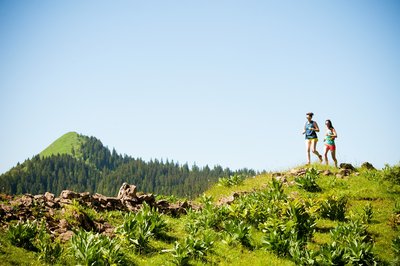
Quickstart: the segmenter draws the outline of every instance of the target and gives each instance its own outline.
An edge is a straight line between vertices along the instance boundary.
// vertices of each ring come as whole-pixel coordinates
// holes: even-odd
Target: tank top
[[[310,121],[310,122],[307,121],[305,125],[305,138],[308,139],[312,139],[317,138],[317,135],[315,131],[310,129],[314,127],[314,121]]]
[[[326,135],[325,138],[325,143],[329,145],[335,145],[335,141],[334,140],[331,136],[333,135],[333,131],[332,130],[328,130]]]

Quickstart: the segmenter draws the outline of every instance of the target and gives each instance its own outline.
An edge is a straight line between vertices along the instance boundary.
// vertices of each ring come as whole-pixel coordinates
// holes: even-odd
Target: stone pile
[[[170,203],[165,200],[157,200],[153,194],[137,193],[135,185],[131,185],[124,183],[121,187],[117,197],[108,197],[97,193],[92,195],[89,192],[79,193],[69,190],[62,191],[59,197],[49,192],[39,195],[26,194],[22,196],[14,197],[6,195],[0,195],[0,226],[6,226],[10,221],[17,220],[23,221],[28,220],[41,220],[45,221],[47,227],[53,235],[60,236],[61,240],[67,240],[73,235],[72,231],[73,227],[79,227],[89,231],[93,231],[109,235],[113,234],[114,228],[109,224],[102,220],[94,221],[84,212],[72,211],[73,225],[65,219],[58,220],[56,213],[65,212],[68,205],[73,205],[74,201],[85,207],[94,209],[99,212],[116,210],[130,212],[138,212],[144,203],[156,208],[159,212],[174,216],[178,216],[186,213],[187,208],[199,208],[187,202]],[[63,218],[63,215],[58,216]]]

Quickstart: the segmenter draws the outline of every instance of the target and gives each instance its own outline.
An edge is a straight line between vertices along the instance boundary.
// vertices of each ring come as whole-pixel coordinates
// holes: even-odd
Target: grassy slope
[[[21,248],[18,248],[10,244],[8,240],[6,238],[4,232],[0,232],[0,265],[8,266],[9,265],[41,265],[43,264],[39,261],[37,259],[34,252],[27,251]]]
[[[349,198],[347,216],[361,214],[364,208],[367,204],[371,204],[373,211],[373,217],[372,222],[368,227],[368,232],[374,237],[375,243],[374,251],[381,260],[388,261],[392,261],[394,255],[391,247],[392,239],[399,233],[390,226],[390,220],[392,216],[395,202],[400,202],[400,186],[391,183],[383,180],[373,172],[365,170],[360,170],[360,175],[351,177],[344,179],[339,179],[333,176],[321,176],[318,182],[323,192],[316,193],[312,193],[302,190],[295,186],[285,188],[286,193],[305,199],[312,199],[315,203],[327,196],[333,194],[347,195]],[[270,174],[266,174],[245,180],[243,185],[233,188],[229,188],[214,186],[204,194],[213,197],[216,203],[220,198],[233,194],[232,192],[257,190],[267,185],[272,178]],[[318,249],[320,244],[326,243],[330,241],[329,230],[337,226],[339,222],[319,218],[317,221],[317,231],[314,236],[313,243],[314,248]],[[312,167],[323,170],[328,169],[335,172],[335,169],[317,164]],[[293,181],[294,177],[288,179],[288,181]]]
[[[67,154],[74,155],[72,151],[75,151],[75,156],[79,157],[79,153],[80,147],[82,143],[84,140],[75,132],[68,132],[59,138],[50,145],[44,150],[40,153],[40,156],[45,157],[51,156],[52,155],[63,154]]]
[[[386,262],[391,262],[395,258],[391,248],[392,239],[399,233],[391,227],[389,222],[392,215],[395,202],[400,202],[400,186],[384,181],[377,175],[372,172],[360,170],[360,176],[351,176],[345,179],[338,179],[332,176],[320,176],[318,182],[323,192],[310,193],[300,189],[296,186],[285,187],[285,192],[293,197],[309,200],[317,204],[319,200],[331,194],[346,194],[349,198],[347,216],[363,213],[363,207],[370,203],[373,208],[373,216],[372,223],[368,225],[368,231],[373,237],[375,241],[374,252],[379,258]],[[208,256],[207,260],[210,264],[227,265],[278,265],[295,265],[292,261],[277,256],[260,248],[252,251],[239,245],[234,248],[218,241],[215,245],[215,252]],[[139,256],[130,252],[131,259],[138,265],[171,265],[172,256],[168,253],[162,252],[162,250],[171,249],[175,240],[180,241],[188,235],[184,228],[187,221],[185,216],[178,218],[165,217],[170,225],[169,241],[151,240],[152,251],[147,254]],[[239,191],[246,191],[259,190],[268,185],[272,177],[269,173],[245,180],[242,185],[230,188],[214,186],[204,194],[213,196],[215,203],[219,199]],[[1,234],[0,237],[0,260],[6,265],[11,265],[17,263],[23,265],[32,265],[39,264],[37,260],[33,259],[34,253],[10,246]],[[329,230],[336,226],[339,222],[317,218],[317,230],[310,244],[310,248],[317,250],[321,244],[331,242]],[[122,214],[115,212],[94,214],[102,217],[115,226],[121,225]],[[256,243],[261,243],[262,232],[254,230],[253,238]],[[204,265],[202,261],[191,261],[192,265]],[[326,169],[326,166],[314,165],[317,169]],[[295,178],[291,177],[287,181],[291,181]],[[71,261],[71,266],[75,263]]]

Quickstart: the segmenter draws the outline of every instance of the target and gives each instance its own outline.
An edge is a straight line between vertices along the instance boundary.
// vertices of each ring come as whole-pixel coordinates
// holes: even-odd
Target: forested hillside
[[[217,166],[210,168],[209,166],[199,167],[195,165],[179,164],[173,161],[166,161],[152,160],[147,162],[142,159],[119,155],[114,148],[111,152],[101,141],[94,137],[89,137],[70,132],[65,135],[51,145],[42,153],[14,167],[9,171],[0,176],[0,192],[10,194],[19,194],[26,193],[39,194],[48,191],[58,194],[65,189],[80,191],[98,192],[105,195],[114,196],[122,183],[126,182],[137,185],[139,190],[154,193],[189,197],[195,197],[204,191],[221,177],[235,174],[254,175],[255,171],[246,169],[235,171]]]

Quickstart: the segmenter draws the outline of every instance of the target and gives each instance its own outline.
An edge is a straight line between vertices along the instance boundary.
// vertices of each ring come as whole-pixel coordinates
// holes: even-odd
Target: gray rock
[[[82,192],[84,193],[79,193],[80,197],[81,200],[85,202],[87,202],[91,200],[91,196],[89,192]]]
[[[137,197],[136,192],[137,192],[136,189],[137,189],[135,185],[130,185],[125,182],[120,188],[117,198],[124,200],[136,198]]]
[[[55,195],[49,192],[46,192],[44,195],[44,196],[47,202],[48,201],[54,201]]]
[[[64,232],[59,235],[59,238],[62,243],[65,243],[71,239],[74,234],[73,232],[69,230],[69,231]]]
[[[369,170],[376,170],[376,169],[372,164],[368,162],[364,162],[361,166],[361,168],[363,168]]]
[[[334,174],[329,170],[325,170],[322,174],[326,176],[330,176]]]
[[[70,200],[80,198],[80,194],[70,190],[63,190],[60,195],[60,199],[68,199]]]
[[[338,173],[337,175],[336,173],[336,178],[339,178],[343,179],[344,177],[342,174]]]
[[[345,169],[353,171],[357,170],[351,165],[353,164],[346,163],[342,163],[339,165],[341,169]]]
[[[341,169],[339,170],[339,174],[340,174],[344,176],[349,176],[350,175],[352,171],[349,169]]]
[[[151,194],[145,194],[138,196],[138,201],[141,203],[145,202],[149,204],[150,205],[151,205],[155,202],[155,198],[153,194],[149,193]]]

